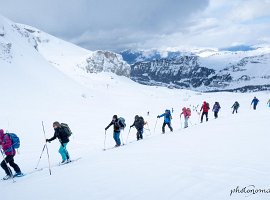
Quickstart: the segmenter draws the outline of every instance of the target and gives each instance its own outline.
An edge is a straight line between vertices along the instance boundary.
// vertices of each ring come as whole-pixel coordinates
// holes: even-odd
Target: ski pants
[[[253,104],[253,109],[256,110],[257,104]]]
[[[143,139],[143,129],[137,129],[137,140],[142,139]]]
[[[232,114],[234,114],[235,111],[237,114],[238,108],[233,108],[233,110]]]
[[[167,124],[170,129],[170,131],[173,131],[173,127],[172,129],[170,122],[168,123],[164,122],[162,128],[162,133],[165,133],[165,127]]]
[[[68,151],[67,151],[66,147],[68,143],[61,143],[59,150],[59,152],[62,158],[62,161],[64,161],[70,158],[69,155]]]
[[[1,166],[4,170],[6,174],[11,176],[12,175],[12,171],[11,170],[7,165],[6,163],[7,163],[13,168],[16,173],[20,173],[21,171],[19,167],[14,161],[14,156],[16,155],[7,155],[3,161],[1,162]]]
[[[218,112],[215,111],[214,113],[214,117],[217,118],[218,118]]]
[[[117,146],[120,146],[121,144],[120,136],[120,132],[116,131],[114,131],[113,136],[113,137],[115,141]]]
[[[184,124],[184,128],[187,128],[188,126],[188,121],[189,117],[187,115],[185,118]]]
[[[203,118],[205,114],[206,117],[206,121],[208,121],[208,112],[203,112],[201,118],[201,122],[203,122]]]

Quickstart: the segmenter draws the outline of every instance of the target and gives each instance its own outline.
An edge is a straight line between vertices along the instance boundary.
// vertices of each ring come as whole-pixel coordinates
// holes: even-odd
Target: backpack
[[[143,117],[139,117],[137,121],[136,123],[135,121],[135,127],[138,129],[144,128],[143,127],[145,123]]]
[[[190,108],[187,108],[186,111],[187,116],[190,117],[191,116],[191,112]]]
[[[69,138],[72,134],[72,132],[69,127],[68,124],[64,123],[59,124],[61,125],[61,126],[64,130],[64,131]]]
[[[20,140],[18,136],[14,133],[7,133],[7,134],[10,138],[12,141],[12,146],[14,149],[18,149],[20,146]]]
[[[165,110],[165,117],[171,119],[172,119],[171,111],[169,110]]]
[[[116,122],[120,129],[124,129],[126,126],[125,119],[123,117],[119,117],[117,121],[118,122]]]
[[[206,103],[207,108],[210,109],[209,103]]]

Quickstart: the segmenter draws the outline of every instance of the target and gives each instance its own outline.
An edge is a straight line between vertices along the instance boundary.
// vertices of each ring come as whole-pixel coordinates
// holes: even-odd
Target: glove
[[[46,143],[49,142],[50,143],[49,139],[46,139]]]
[[[160,116],[157,116],[157,118],[160,118]]]
[[[107,131],[107,128],[105,128],[105,131]]]

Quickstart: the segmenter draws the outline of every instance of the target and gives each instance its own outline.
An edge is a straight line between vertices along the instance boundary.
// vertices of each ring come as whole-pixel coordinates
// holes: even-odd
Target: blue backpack
[[[12,142],[12,146],[14,149],[18,149],[20,146],[20,140],[18,136],[14,133],[7,133],[7,135],[11,138]]]

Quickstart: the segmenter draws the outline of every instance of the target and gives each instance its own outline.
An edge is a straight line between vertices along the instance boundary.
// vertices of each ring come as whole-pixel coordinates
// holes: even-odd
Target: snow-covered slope
[[[265,105],[270,94],[264,93],[257,93],[260,103],[257,111],[251,110],[249,105],[254,94],[233,94],[229,93],[203,94],[173,89],[159,88],[138,85],[127,79],[116,77],[106,80],[106,74],[100,75],[104,83],[111,81],[108,88],[100,86],[100,88],[92,91],[93,97],[84,99],[80,106],[71,105],[63,109],[58,109],[58,116],[48,116],[51,112],[44,114],[45,128],[47,135],[52,135],[51,123],[55,120],[67,121],[72,128],[74,134],[68,147],[72,158],[83,157],[78,161],[64,166],[52,168],[52,175],[50,176],[47,168],[16,180],[14,184],[10,181],[0,182],[3,191],[12,190],[14,194],[3,193],[2,197],[6,199],[20,198],[25,199],[56,199],[60,198],[71,199],[77,198],[86,199],[179,199],[183,198],[193,200],[208,199],[245,199],[247,194],[234,194],[230,196],[231,191],[238,186],[242,188],[252,184],[259,188],[267,188],[267,181],[270,177],[268,172],[269,164],[265,159],[269,148],[268,142],[270,138],[267,130],[270,114],[270,110]],[[20,118],[10,118],[12,130],[16,129],[23,141],[20,153],[15,159],[25,173],[32,172],[35,168],[43,146],[43,136],[40,122],[36,127],[28,126],[26,130],[19,130]],[[209,122],[200,124],[197,122],[199,117],[193,110],[189,128],[182,130],[179,118],[179,111],[182,106],[196,106],[204,100],[209,101],[211,106],[218,100],[222,107],[219,118],[215,120],[210,112]],[[113,113],[126,118],[127,127],[121,136],[121,140],[128,144],[117,149],[103,151],[104,139],[104,128],[110,121]],[[132,128],[128,136],[129,128],[136,114],[142,115],[148,122],[150,131],[144,130],[144,140],[136,142],[136,131]],[[166,135],[161,134],[162,119],[157,120],[156,116],[172,106],[174,109],[172,125],[174,129],[173,134],[167,130]],[[55,141],[48,144],[51,162],[54,166],[61,160],[57,151],[59,143]],[[238,115],[232,115],[230,107],[236,99],[241,103]],[[114,146],[112,135],[112,129],[108,129],[105,144],[108,148]],[[48,167],[46,154],[44,151],[39,167]],[[252,195],[252,199],[265,199],[267,194]],[[27,115],[28,120],[23,121],[26,125],[36,117]],[[38,135],[35,140],[32,136],[33,132]],[[0,124],[7,124],[4,117]],[[31,111],[40,115],[39,111]],[[150,110],[150,116],[145,115]],[[105,94],[100,94],[101,89]],[[52,108],[57,109],[53,104]],[[79,187],[74,187],[75,183]],[[0,174],[4,175],[2,170]]]
[[[82,76],[88,76],[88,73],[111,72],[121,76],[129,76],[130,72],[130,66],[124,61],[120,55],[112,52],[106,51],[90,51],[79,47],[73,44],[64,41],[60,39],[50,35],[37,29],[26,25],[20,24],[15,24],[15,25],[19,33],[23,36],[29,41],[31,41],[33,47],[49,62],[59,70],[63,72],[70,77],[76,80],[76,81],[80,81]]]
[[[76,55],[74,60],[84,59],[80,55],[89,52],[68,45],[58,44],[65,47],[64,56],[58,58],[60,49],[51,55],[51,60],[41,52],[43,42],[35,42],[37,38],[26,37],[21,29],[8,20],[0,17],[0,29],[4,27],[0,33],[1,47],[0,69],[1,79],[0,128],[17,133],[21,140],[21,146],[15,160],[27,176],[15,179],[15,184],[10,180],[0,182],[1,198],[6,200],[21,199],[35,200],[78,199],[143,199],[165,199],[210,200],[245,199],[248,194],[240,193],[230,194],[237,186],[241,188],[253,185],[259,189],[267,189],[269,178],[267,156],[269,145],[268,123],[270,115],[270,110],[266,105],[270,94],[265,92],[247,94],[219,93],[204,94],[190,91],[140,85],[125,77],[106,72],[79,76],[68,63],[70,55]],[[45,139],[53,135],[52,123],[57,120],[68,123],[73,132],[68,148],[72,159],[82,158],[78,161],[62,166],[56,166],[61,160],[58,150],[60,144],[57,140],[48,144],[53,175],[49,175],[46,151],[41,155]],[[183,130],[179,116],[182,106],[197,107],[205,100],[209,101],[211,107],[215,101],[219,101],[222,107],[218,119],[213,119],[213,113],[209,113],[209,122],[200,124],[198,114],[193,110],[189,128]],[[109,124],[114,113],[126,119],[127,126],[121,135],[121,139],[126,145],[103,152],[104,145],[109,148],[114,146],[111,127],[105,134],[104,128]],[[157,115],[174,107],[172,125],[175,131],[161,135],[162,119],[157,119]],[[129,129],[136,114],[143,116],[148,123],[144,132],[144,140],[136,142],[136,129]],[[257,111],[250,110],[250,102],[255,94],[260,101]],[[231,106],[237,99],[240,104],[239,114],[231,115]],[[249,199],[267,199],[267,194],[254,194]],[[33,170],[42,156],[38,168],[44,168],[38,171]],[[45,122],[45,138],[42,128],[41,121]],[[0,177],[5,176],[4,171],[0,168]],[[57,48],[54,42],[52,49]],[[150,116],[145,115],[149,110]],[[72,52],[68,57],[68,51]]]

